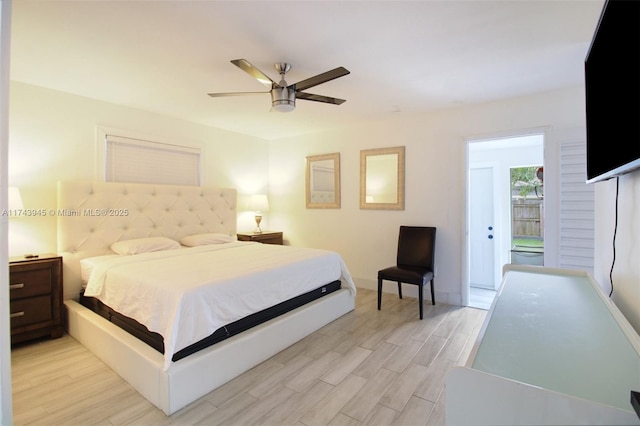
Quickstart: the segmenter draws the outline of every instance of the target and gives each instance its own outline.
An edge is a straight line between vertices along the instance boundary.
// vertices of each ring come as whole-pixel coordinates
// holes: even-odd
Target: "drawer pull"
[[[13,284],[9,286],[10,290],[12,290],[24,288],[24,283],[19,283],[17,284]]]
[[[10,314],[10,318],[14,318],[24,316],[25,314],[24,310],[19,312],[13,313]]]

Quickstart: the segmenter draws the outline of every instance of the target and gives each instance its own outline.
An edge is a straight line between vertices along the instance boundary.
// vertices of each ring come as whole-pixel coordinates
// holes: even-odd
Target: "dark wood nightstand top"
[[[272,244],[283,245],[283,233],[279,231],[262,231],[261,233],[251,231],[247,232],[241,232],[237,233],[237,237],[239,241],[252,241],[264,243],[268,244]]]
[[[47,253],[43,254],[36,254],[37,257],[33,257],[29,258],[24,255],[20,256],[9,257],[9,263],[12,264],[42,260],[48,260],[52,259],[61,258],[62,256],[56,254]]]

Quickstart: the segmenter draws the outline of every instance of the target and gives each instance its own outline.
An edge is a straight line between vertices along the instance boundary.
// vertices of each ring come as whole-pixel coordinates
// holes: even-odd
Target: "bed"
[[[330,251],[236,241],[236,191],[232,189],[75,181],[58,183],[58,251],[63,257],[64,290],[68,332],[112,368],[146,398],[169,415],[332,321],[354,309],[355,287],[341,256]]]

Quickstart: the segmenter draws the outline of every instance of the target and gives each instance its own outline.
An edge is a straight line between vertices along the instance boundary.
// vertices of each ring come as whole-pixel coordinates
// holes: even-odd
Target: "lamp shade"
[[[19,189],[16,187],[8,187],[8,206],[9,210],[20,210],[24,209],[22,198]]]
[[[252,195],[249,201],[249,210],[256,211],[268,211],[269,207],[267,195],[263,194],[256,194]]]

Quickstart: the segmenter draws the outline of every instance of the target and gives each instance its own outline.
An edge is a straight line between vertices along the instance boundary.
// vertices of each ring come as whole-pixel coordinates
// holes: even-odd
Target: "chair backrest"
[[[433,272],[435,257],[435,247],[436,227],[407,226],[400,226],[398,243],[397,258],[397,266],[413,266],[431,269]]]

